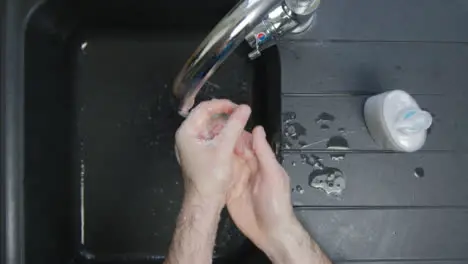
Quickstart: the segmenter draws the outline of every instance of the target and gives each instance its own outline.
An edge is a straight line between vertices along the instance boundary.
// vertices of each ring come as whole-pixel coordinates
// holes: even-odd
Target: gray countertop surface
[[[303,193],[293,191],[293,200],[298,215],[306,227],[332,258],[340,262],[365,263],[468,263],[468,179],[464,163],[468,161],[467,117],[468,106],[465,102],[468,95],[468,1],[458,0],[323,0],[318,13],[318,20],[314,29],[301,36],[289,36],[279,44],[282,68],[282,112],[294,112],[298,123],[305,128],[306,134],[298,138],[303,142],[315,144],[304,150],[296,145],[283,150],[283,164],[291,178],[292,187],[299,185],[304,189]],[[394,89],[401,89],[411,93],[422,107],[434,115],[434,123],[423,150],[415,153],[395,153],[377,146],[368,133],[363,118],[363,105],[368,96]],[[346,188],[340,197],[332,197],[319,190],[309,187],[311,166],[302,162],[301,151],[322,158],[325,166],[339,169],[345,174]],[[349,147],[343,161],[332,161],[326,146],[327,138],[342,134],[339,128],[344,128]],[[329,123],[329,129],[324,130],[314,121],[323,112],[333,115],[335,120]],[[424,178],[414,177],[414,170],[419,167],[425,170]]]

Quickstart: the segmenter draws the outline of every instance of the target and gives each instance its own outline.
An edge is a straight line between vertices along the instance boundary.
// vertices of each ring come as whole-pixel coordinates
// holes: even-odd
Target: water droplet
[[[311,161],[309,160],[309,156],[306,154],[300,154],[301,160],[303,164],[310,164],[312,166],[314,165],[315,161]]]
[[[332,115],[328,113],[324,112],[322,112],[315,120],[317,124],[320,124],[329,122],[333,122],[335,119],[336,118]]]
[[[282,117],[284,122],[288,122],[292,120],[296,119],[296,113],[294,112],[286,112],[282,114]]]
[[[292,122],[294,123],[287,123],[284,130],[284,135],[295,140],[298,140],[299,137],[302,136],[306,135],[306,128],[300,124],[296,122]]]
[[[414,176],[418,178],[423,178],[425,176],[425,172],[423,168],[421,167],[419,167],[415,169],[414,172]]]
[[[311,166],[315,169],[320,169],[324,167],[322,163],[321,164],[322,159],[312,154],[309,155],[305,154],[300,154],[301,158],[302,164],[307,164]]]
[[[147,118],[148,120],[152,120],[152,116],[148,116]]]
[[[296,188],[295,188],[298,193],[303,194],[304,192],[304,190],[302,186],[301,185],[297,185]]]
[[[82,43],[80,47],[83,52],[87,47],[88,45],[88,42],[86,41]]]
[[[345,133],[346,132],[345,128],[339,128],[338,131],[340,133]]]
[[[344,137],[340,136],[334,136],[330,138],[327,143],[327,149],[344,150],[349,149],[349,145],[347,141]]]
[[[292,161],[291,164],[292,166],[296,166],[296,162],[294,161]]]
[[[282,165],[283,165],[284,159],[283,155],[282,157],[281,155],[278,160],[278,162]]]
[[[330,154],[330,157],[332,161],[339,161],[344,160],[345,156],[345,154],[343,153],[337,153],[335,154]]]
[[[326,124],[322,124],[320,127],[320,129],[324,130],[328,130],[330,127],[330,126]]]
[[[283,138],[282,141],[282,148],[284,149],[288,149],[292,148],[292,144],[287,138]]]
[[[293,137],[297,136],[296,130],[294,126],[286,126],[285,136],[288,136]]]
[[[84,181],[85,173],[86,175],[86,169],[85,162],[82,158],[80,161],[80,176],[82,181]]]

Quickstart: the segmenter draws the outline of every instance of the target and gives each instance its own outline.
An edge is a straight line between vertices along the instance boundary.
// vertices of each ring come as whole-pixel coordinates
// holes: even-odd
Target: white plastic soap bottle
[[[413,152],[418,150],[424,145],[427,135],[427,130],[432,124],[432,115],[426,111],[421,110],[414,98],[406,92],[401,90],[393,90],[369,98],[366,102],[364,108],[364,115],[366,124],[371,135],[377,143],[386,148],[398,151],[409,152]]]

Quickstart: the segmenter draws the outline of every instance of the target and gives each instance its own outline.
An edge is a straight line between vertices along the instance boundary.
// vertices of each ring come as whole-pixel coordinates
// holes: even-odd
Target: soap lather
[[[369,98],[366,102],[364,108],[364,116],[369,131],[374,140],[382,147],[398,151],[409,152],[413,152],[418,150],[423,147],[427,137],[427,131],[432,124],[432,117],[430,113],[421,109],[413,97],[406,92],[401,90],[393,90]]]

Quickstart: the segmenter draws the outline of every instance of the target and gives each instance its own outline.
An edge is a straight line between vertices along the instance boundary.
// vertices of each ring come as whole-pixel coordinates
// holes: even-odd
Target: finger
[[[251,172],[251,174],[257,174],[258,170],[258,160],[253,152],[253,150],[251,149],[246,149],[245,153],[244,154],[244,158],[246,161],[249,168]]]
[[[186,128],[190,128],[191,131],[195,132],[199,132],[206,129],[206,125],[211,119],[213,115],[218,114],[225,113],[229,114],[233,112],[237,105],[232,102],[228,100],[222,99],[212,99],[214,100],[206,101],[201,103],[192,110],[187,118],[184,122],[183,126]]]
[[[260,170],[266,175],[274,175],[279,173],[278,167],[281,167],[278,162],[275,155],[272,150],[266,139],[266,134],[264,128],[259,126],[254,129],[253,134],[253,146],[254,152],[257,157],[259,163],[258,165]]]
[[[244,142],[246,149],[253,151],[253,135],[249,132],[245,132],[244,138]]]
[[[252,149],[252,134],[246,131],[243,131],[237,142],[234,150],[237,155],[243,156],[246,150],[251,149]]]
[[[234,176],[234,181],[230,191],[228,195],[228,201],[227,201],[229,204],[229,200],[237,198],[247,189],[247,185],[249,181],[251,174],[249,170],[249,169],[244,162],[239,162],[239,163],[235,165],[238,166],[238,170],[237,168],[236,173]]]
[[[238,141],[235,148],[235,154],[241,158],[245,161],[252,174],[258,173],[257,172],[257,167],[258,169],[257,162],[258,164],[257,159],[253,151],[252,146],[252,134],[248,132],[244,131]]]
[[[233,113],[231,114],[219,136],[221,150],[225,153],[232,153],[237,142],[242,133],[243,132],[251,113],[250,107],[246,105],[241,105],[235,109]]]

